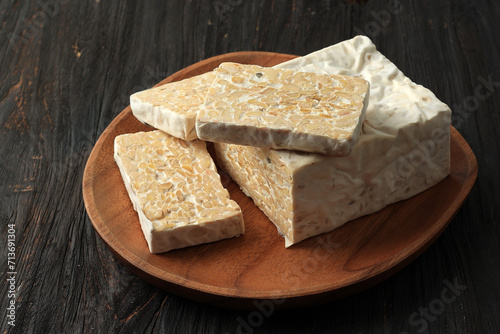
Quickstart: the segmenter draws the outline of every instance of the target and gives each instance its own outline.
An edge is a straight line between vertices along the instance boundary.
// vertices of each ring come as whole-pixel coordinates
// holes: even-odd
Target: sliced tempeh
[[[197,140],[187,142],[158,131],[119,135],[115,139],[115,159],[118,165],[127,190],[135,209],[138,213],[140,224],[151,252],[160,253],[179,248],[230,238],[245,233],[242,213],[237,203],[230,199],[228,191],[221,184],[220,177],[203,141]]]
[[[197,139],[195,124],[199,107],[203,102],[204,97],[215,77],[215,72],[207,72],[207,73],[176,82],[171,83],[136,93],[130,97],[131,108],[135,116],[141,121],[178,138],[189,140]]]
[[[205,103],[200,109],[196,124],[197,136],[203,140],[261,147],[296,150],[321,153],[336,156],[345,156],[350,153],[359,135],[364,118],[369,94],[369,85],[367,81],[357,77],[301,72],[288,69],[279,69],[233,63],[223,63],[215,71],[216,77],[205,98]]]

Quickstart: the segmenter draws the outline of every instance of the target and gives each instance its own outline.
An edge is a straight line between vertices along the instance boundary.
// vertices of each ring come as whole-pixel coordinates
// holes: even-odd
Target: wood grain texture
[[[0,331],[10,333],[113,332],[180,333],[235,333],[251,321],[254,333],[418,333],[496,333],[499,327],[500,271],[500,209],[499,108],[500,68],[496,65],[499,58],[500,6],[491,0],[401,1],[396,10],[381,0],[357,1],[241,1],[237,0],[140,2],[130,1],[39,1],[3,0],[0,4],[0,213],[2,224],[0,242],[0,297],[7,294],[5,253],[9,223],[16,225],[16,327],[8,327],[5,309],[9,298],[1,297]],[[202,59],[233,51],[268,51],[302,55],[352,37],[361,32],[371,37],[380,50],[413,80],[428,87],[454,110],[453,124],[471,146],[478,160],[479,172],[476,184],[461,210],[436,243],[411,264],[388,280],[357,295],[318,307],[268,314],[224,310],[167,294],[144,282],[122,265],[100,240],[86,214],[81,191],[83,171],[91,149],[102,132],[127,105],[131,93],[150,87],[171,74]],[[447,280],[467,286],[453,301],[436,310]],[[420,308],[429,310],[425,316],[420,315]]]

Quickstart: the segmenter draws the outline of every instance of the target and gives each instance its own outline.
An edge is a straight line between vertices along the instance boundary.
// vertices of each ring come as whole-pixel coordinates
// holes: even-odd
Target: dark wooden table
[[[0,4],[0,216],[2,221],[0,244],[1,299],[0,326],[2,333],[116,333],[164,332],[169,333],[425,333],[500,333],[500,208],[500,163],[499,158],[500,110],[500,5],[494,0],[414,1],[261,1],[239,0],[200,1],[74,1],[60,0],[20,1],[2,0]],[[357,35],[364,34],[372,38],[378,48],[413,80],[428,87],[454,110],[453,124],[466,139],[477,156],[479,171],[477,182],[465,204],[439,239],[414,262],[381,284],[351,297],[324,305],[257,316],[251,312],[220,309],[166,293],[139,279],[112,255],[96,233],[85,211],[81,188],[85,163],[96,141],[107,126],[127,105],[131,93],[150,87],[167,76],[202,59],[233,51],[261,50],[303,55]],[[449,285],[455,286],[453,298],[442,295]]]

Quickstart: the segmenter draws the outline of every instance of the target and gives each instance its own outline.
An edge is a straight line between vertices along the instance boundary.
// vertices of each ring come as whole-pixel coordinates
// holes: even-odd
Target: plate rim
[[[89,218],[101,238],[114,255],[138,276],[152,284],[166,290],[178,291],[189,298],[193,290],[202,294],[208,299],[215,296],[238,299],[273,299],[271,291],[259,291],[230,287],[222,287],[189,280],[178,275],[161,269],[141,259],[118,240],[109,228],[97,209],[92,184],[96,159],[104,144],[105,140],[120,123],[131,112],[130,105],[119,113],[100,135],[90,154],[85,167],[82,184],[82,188],[85,206]],[[467,179],[465,191],[466,195],[459,201],[454,200],[451,206],[446,209],[437,221],[441,221],[444,215],[446,221],[441,224],[432,224],[433,233],[427,233],[427,238],[421,242],[417,250],[401,260],[390,264],[387,268],[376,271],[360,279],[338,287],[324,286],[313,286],[296,290],[288,290],[286,294],[282,290],[273,291],[276,298],[286,298],[293,299],[318,295],[344,289],[348,290],[367,281],[379,278],[377,282],[370,284],[365,288],[372,286],[387,278],[406,266],[425,251],[441,234],[453,219],[467,198],[477,178],[477,161],[472,150],[465,140],[456,129],[450,126],[452,140],[454,139],[467,157],[468,169],[472,172]],[[229,58],[237,58],[243,56],[279,56],[292,59],[298,56],[280,53],[253,51],[239,51],[211,57],[193,64],[174,73],[158,83],[154,87],[173,81],[191,76],[193,71],[219,60],[225,61]],[[141,269],[136,267],[136,263],[142,263]]]

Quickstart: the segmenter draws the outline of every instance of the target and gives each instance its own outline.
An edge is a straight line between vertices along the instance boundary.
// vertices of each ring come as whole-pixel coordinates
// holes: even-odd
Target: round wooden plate
[[[354,220],[329,233],[308,239],[287,249],[275,227],[227,175],[222,174],[223,183],[242,208],[246,225],[246,233],[240,237],[155,255],[150,253],[139,225],[138,218],[130,201],[113,156],[113,141],[117,135],[153,129],[137,121],[128,106],[106,129],[97,142],[86,165],[83,181],[83,193],[87,212],[96,230],[112,252],[138,276],[158,287],[178,295],[219,306],[244,309],[254,308],[257,302],[275,303],[274,308],[285,308],[315,304],[343,297],[374,285],[398,271],[422,253],[442,233],[466,198],[477,177],[477,164],[474,154],[463,138],[455,129],[451,127],[451,174],[439,184],[416,196],[389,206],[379,212]],[[225,61],[271,66],[296,57],[291,55],[263,52],[236,52],[207,59],[177,72],[158,84],[175,81],[209,71]]]

